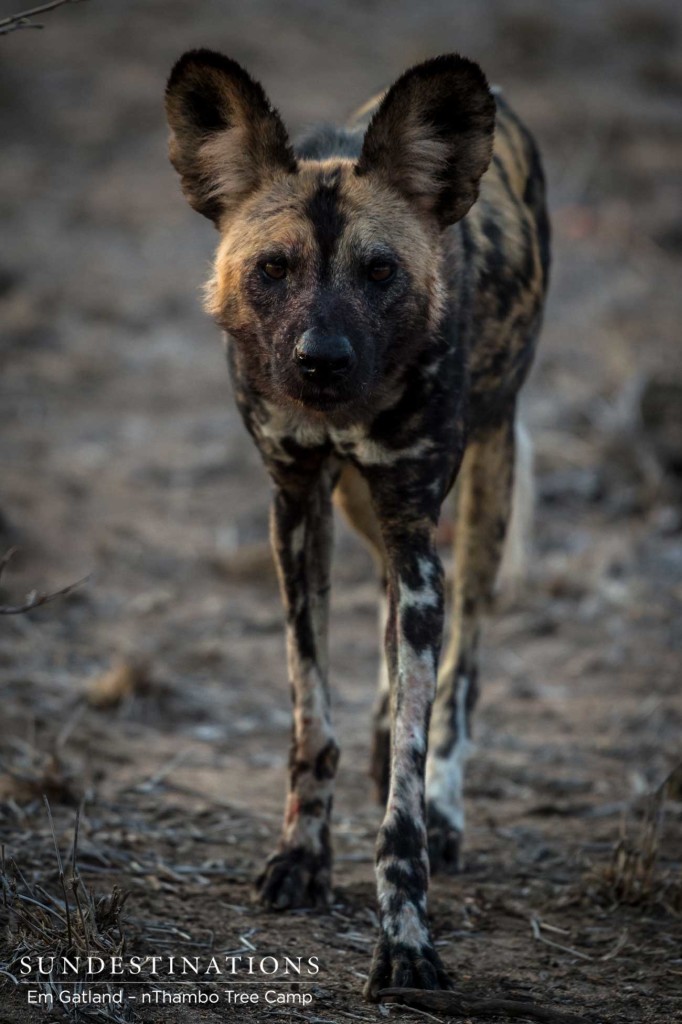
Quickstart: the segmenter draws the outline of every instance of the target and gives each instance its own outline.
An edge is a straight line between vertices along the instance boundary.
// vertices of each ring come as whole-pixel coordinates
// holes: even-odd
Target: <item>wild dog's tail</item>
[[[533,526],[535,505],[534,456],[532,440],[523,420],[517,415],[515,426],[515,469],[511,516],[507,532],[506,544],[499,575],[499,583],[502,589],[515,593],[520,589],[527,578],[532,548]]]

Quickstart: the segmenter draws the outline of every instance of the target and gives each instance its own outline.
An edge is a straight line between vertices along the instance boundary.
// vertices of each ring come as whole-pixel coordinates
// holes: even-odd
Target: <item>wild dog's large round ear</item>
[[[454,54],[438,57],[416,66],[404,73],[387,92],[368,127],[357,169],[357,174],[376,174],[406,197],[417,204],[424,213],[435,215],[443,227],[453,223],[465,215],[478,196],[479,182],[491,159],[495,124],[495,103],[482,70],[476,63]]]
[[[296,170],[296,162],[283,124],[259,83],[255,82],[238,63],[218,53],[201,49],[187,52],[177,61],[168,80],[165,97],[166,114],[171,131],[169,149],[171,162],[181,176],[183,190],[192,207],[217,224],[254,190],[267,175],[282,171],[291,173]]]

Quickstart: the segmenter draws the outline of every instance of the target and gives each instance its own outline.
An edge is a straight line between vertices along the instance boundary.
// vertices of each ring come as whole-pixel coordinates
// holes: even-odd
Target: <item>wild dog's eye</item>
[[[267,278],[274,280],[281,280],[287,275],[287,268],[284,261],[279,260],[265,261],[261,266],[262,271]]]
[[[376,283],[384,283],[390,280],[394,275],[396,269],[394,264],[386,261],[377,261],[369,265],[368,272],[368,276],[370,280]]]

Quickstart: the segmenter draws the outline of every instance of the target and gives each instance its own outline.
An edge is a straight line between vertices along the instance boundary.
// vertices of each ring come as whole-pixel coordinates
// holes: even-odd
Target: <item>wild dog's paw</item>
[[[387,803],[390,779],[390,728],[377,724],[374,728],[371,751],[370,764],[370,777],[374,780],[377,802],[383,807]]]
[[[381,990],[389,988],[438,989],[447,989],[451,987],[451,982],[439,956],[431,944],[427,944],[417,948],[401,943],[392,943],[384,933],[380,938],[375,948],[368,978],[363,993],[366,999],[371,1002],[379,1002]]]
[[[257,899],[265,908],[278,911],[306,907],[327,908],[331,899],[331,867],[329,855],[315,854],[301,846],[277,851],[268,858],[263,870],[255,879],[255,890]]]
[[[426,811],[428,851],[431,875],[439,872],[452,874],[459,872],[462,866],[461,861],[462,832],[450,822],[444,814],[433,804],[427,801]]]

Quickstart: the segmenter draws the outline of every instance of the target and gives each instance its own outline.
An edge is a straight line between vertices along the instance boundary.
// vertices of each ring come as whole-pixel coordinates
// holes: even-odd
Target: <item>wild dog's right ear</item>
[[[401,76],[387,92],[367,129],[357,170],[360,175],[375,175],[418,206],[422,212],[434,216],[443,227],[453,223],[466,214],[478,195],[480,179],[491,159],[495,120],[495,103],[483,73],[477,64],[455,54],[448,54],[425,62],[410,69]]]
[[[171,162],[181,176],[183,192],[192,206],[216,224],[234,209],[269,175],[282,171],[291,173],[296,171],[296,161],[280,117],[272,107],[262,87],[236,62],[218,53],[201,49],[187,52],[175,64],[168,81],[165,97],[166,114],[171,131],[169,153]]]

